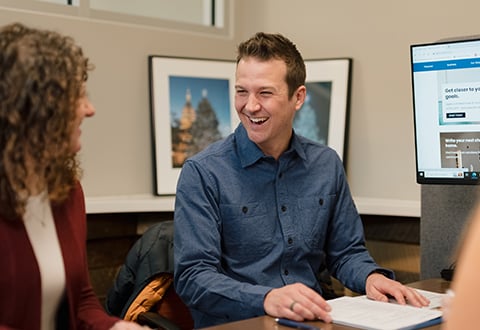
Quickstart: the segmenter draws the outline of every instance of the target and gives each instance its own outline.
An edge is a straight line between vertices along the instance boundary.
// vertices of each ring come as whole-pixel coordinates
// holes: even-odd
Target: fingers
[[[405,287],[408,291],[404,293],[404,297],[406,298],[407,303],[416,307],[424,307],[429,305],[430,304],[430,300],[418,292],[417,290]]]
[[[387,302],[389,301],[388,297],[384,294],[375,289],[367,293],[367,296],[369,299],[378,301]]]
[[[404,305],[405,304],[409,304],[416,307],[423,307],[429,305],[430,301],[416,290],[408,287],[396,281],[387,278],[382,275],[376,274],[372,274],[367,279],[367,284],[366,289],[368,298],[386,302],[391,298],[395,299],[397,303]]]
[[[302,298],[302,301],[295,301],[290,304],[289,313],[291,315],[290,318],[297,320],[313,320],[320,319],[328,323],[332,321],[330,314],[331,309],[329,305],[325,301],[325,300],[318,295],[322,299],[316,299]]]
[[[271,290],[266,296],[264,302],[264,308],[267,314],[276,317],[288,318],[296,321],[321,319],[327,322],[332,322],[329,313],[331,309],[327,302],[316,292],[302,284],[297,283],[280,288]]]
[[[416,290],[412,288],[407,287],[401,284],[400,287],[391,293],[391,297],[398,303],[403,305],[407,304],[411,305],[415,307],[424,307],[429,305],[430,303],[429,299],[428,299]]]

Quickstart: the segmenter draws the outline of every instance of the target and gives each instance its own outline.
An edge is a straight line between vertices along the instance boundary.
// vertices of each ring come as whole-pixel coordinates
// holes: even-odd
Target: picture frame
[[[296,113],[294,121],[294,128],[297,134],[301,135],[328,146],[334,149],[342,160],[345,167],[346,161],[346,152],[348,133],[352,62],[352,58],[334,58],[330,59],[315,59],[305,60],[307,74],[306,78],[307,96],[304,104],[300,110]]]
[[[150,111],[151,115],[154,176],[154,195],[175,195],[176,186],[183,162],[188,157],[201,150],[207,145],[217,140],[225,137],[233,131],[239,122],[234,106],[235,61],[149,55]]]

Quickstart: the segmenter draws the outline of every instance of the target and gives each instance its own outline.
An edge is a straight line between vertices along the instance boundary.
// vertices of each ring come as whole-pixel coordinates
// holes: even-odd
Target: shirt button
[[[284,275],[288,275],[289,273],[289,272],[286,268],[284,271]]]
[[[287,207],[284,205],[281,206],[281,211],[284,212],[287,210]]]
[[[283,173],[279,173],[279,178],[282,178],[283,177]]]
[[[288,238],[288,242],[287,240],[288,244],[292,244],[293,243],[293,239],[292,238]]]
[[[245,215],[248,211],[248,207],[244,206],[242,207],[242,211]]]
[[[324,204],[324,200],[323,199],[319,199],[319,204],[322,206]]]

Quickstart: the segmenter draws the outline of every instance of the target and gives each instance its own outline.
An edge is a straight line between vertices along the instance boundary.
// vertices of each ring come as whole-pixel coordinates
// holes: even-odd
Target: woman
[[[108,316],[101,306],[91,287],[86,256],[86,223],[83,191],[79,183],[80,171],[75,155],[80,149],[80,125],[83,119],[94,115],[95,111],[86,94],[87,71],[91,68],[80,47],[70,38],[51,31],[38,30],[16,23],[7,26],[0,30],[0,250],[2,254],[0,261],[0,329],[142,329],[139,325]]]

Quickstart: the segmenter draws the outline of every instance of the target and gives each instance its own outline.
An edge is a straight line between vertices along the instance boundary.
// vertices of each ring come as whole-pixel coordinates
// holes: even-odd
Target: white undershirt
[[[41,330],[54,330],[56,321],[56,313],[65,289],[65,272],[63,260],[51,209],[46,192],[39,195],[28,198],[24,220],[27,233],[34,251],[40,271],[42,296],[41,301]]]

